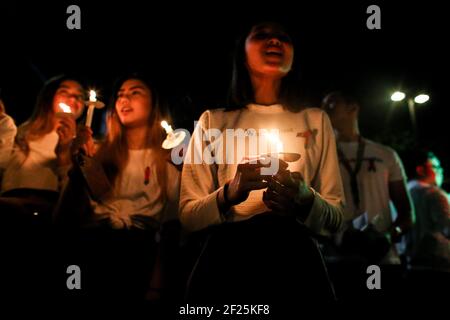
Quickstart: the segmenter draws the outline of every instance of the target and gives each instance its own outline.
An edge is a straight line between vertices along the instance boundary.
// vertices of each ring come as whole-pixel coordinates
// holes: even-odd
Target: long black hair
[[[246,62],[245,42],[247,37],[254,28],[264,26],[274,26],[278,29],[290,34],[285,27],[275,22],[262,22],[253,25],[248,31],[240,36],[236,43],[233,58],[233,68],[231,82],[228,97],[227,111],[236,110],[244,107],[250,103],[254,103],[254,92]],[[297,54],[294,54],[294,59],[293,66],[287,75],[282,78],[279,96],[279,102],[288,110],[294,112],[298,112],[303,109],[301,105],[302,98],[301,94],[299,69],[296,63]],[[295,48],[294,40],[291,41],[294,48]]]

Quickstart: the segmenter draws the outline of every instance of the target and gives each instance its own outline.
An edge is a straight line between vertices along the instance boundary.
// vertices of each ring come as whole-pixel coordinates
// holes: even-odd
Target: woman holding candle
[[[184,163],[180,196],[180,218],[184,226],[192,232],[215,226],[209,240],[210,245],[214,244],[217,252],[206,249],[199,260],[218,273],[208,279],[200,267],[192,274],[191,296],[209,299],[217,298],[220,303],[227,301],[224,292],[244,301],[258,297],[265,301],[270,298],[289,299],[301,297],[308,299],[330,297],[321,264],[315,264],[319,257],[307,233],[328,235],[338,230],[342,222],[343,193],[332,127],[326,114],[317,108],[305,109],[298,102],[296,96],[297,90],[293,70],[294,46],[291,38],[284,28],[274,23],[262,23],[254,26],[237,44],[230,95],[230,108],[210,110],[203,113],[193,135],[186,156],[201,157],[206,144],[213,150],[227,149],[227,137],[221,136],[211,141],[195,141],[196,136],[203,137],[209,129],[241,129],[246,132],[278,129],[280,142],[275,145],[275,151],[283,145],[284,152],[300,154],[300,159],[289,164],[280,157],[271,159],[279,162],[277,173],[270,176],[260,174],[267,164],[237,161],[231,164]],[[256,134],[249,134],[240,141],[247,146],[243,156],[250,157],[247,142]],[[293,296],[282,294],[292,289],[298,294]],[[209,297],[202,296],[202,292],[209,292]],[[255,139],[261,139],[262,135],[257,134]],[[303,259],[299,264],[299,254]]]
[[[119,80],[113,92],[112,106],[108,112],[107,125],[107,133],[103,141],[98,145],[98,151],[93,150],[92,130],[80,127],[74,144],[78,145],[88,154],[100,163],[112,187],[111,193],[104,199],[91,202],[93,214],[90,218],[96,221],[107,219],[111,226],[118,229],[135,227],[140,228],[146,228],[145,220],[150,218],[149,222],[159,219],[159,215],[170,205],[170,200],[177,200],[171,197],[167,198],[167,190],[177,191],[178,174],[168,160],[168,152],[160,147],[165,137],[161,122],[162,118],[157,93],[150,81],[140,74],[133,74]]]
[[[19,126],[12,154],[7,163],[1,185],[2,196],[0,200],[1,211],[11,213],[7,216],[14,221],[20,221],[41,218],[49,221],[51,212],[61,186],[71,162],[71,155],[70,148],[76,132],[76,120],[82,113],[84,106],[84,91],[82,85],[75,79],[65,76],[60,76],[51,79],[46,83],[38,96],[36,106],[30,119]],[[60,104],[70,107],[71,113],[65,113],[61,108]]]
[[[178,196],[179,192],[179,172],[168,160],[169,151],[162,149],[161,145],[165,137],[165,132],[161,126],[162,112],[160,98],[152,82],[145,76],[138,74],[131,74],[118,80],[113,92],[113,97],[107,119],[107,132],[96,153],[92,148],[92,131],[86,127],[79,130],[76,143],[99,164],[111,186],[111,190],[103,197],[94,199],[92,191],[94,187],[88,184],[89,179],[83,179],[76,166],[70,176],[70,181],[60,201],[55,219],[61,227],[80,228],[86,232],[88,225],[98,240],[89,243],[94,256],[87,259],[96,259],[92,266],[104,266],[97,279],[93,279],[89,283],[94,289],[93,294],[117,298],[142,298],[148,283],[154,291],[159,288],[160,276],[156,272],[153,279],[147,279],[155,264],[157,242],[162,238],[166,239],[166,233],[161,232],[163,223],[166,230],[177,229]],[[98,172],[84,171],[83,176],[97,176]]]

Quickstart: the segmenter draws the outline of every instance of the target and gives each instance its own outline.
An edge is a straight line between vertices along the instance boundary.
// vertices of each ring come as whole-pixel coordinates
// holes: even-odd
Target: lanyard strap
[[[353,201],[356,207],[359,207],[360,200],[358,187],[357,180],[357,175],[360,169],[362,164],[365,147],[365,141],[359,135],[358,143],[356,163],[354,169],[351,168],[350,162],[345,156],[343,152],[338,145],[337,150],[340,162],[342,163],[348,172],[350,177],[351,193],[352,191]]]

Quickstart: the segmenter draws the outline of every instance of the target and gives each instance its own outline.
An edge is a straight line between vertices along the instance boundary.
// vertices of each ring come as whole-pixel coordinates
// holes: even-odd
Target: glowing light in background
[[[420,104],[427,102],[429,100],[429,96],[425,94],[421,94],[419,95],[414,98],[414,102]]]
[[[394,101],[401,101],[405,98],[405,94],[403,92],[398,91],[394,92],[391,96],[391,100]]]

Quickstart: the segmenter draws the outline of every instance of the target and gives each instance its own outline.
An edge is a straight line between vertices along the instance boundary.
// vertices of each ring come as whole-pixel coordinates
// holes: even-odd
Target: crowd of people
[[[45,244],[64,243],[66,250],[56,252],[56,266],[76,263],[83,269],[84,298],[148,300],[155,304],[190,301],[267,303],[306,300],[336,301],[357,296],[367,281],[359,276],[368,265],[398,266],[404,270],[419,267],[438,272],[450,270],[450,221],[449,198],[442,188],[443,172],[438,159],[430,150],[417,150],[410,158],[412,172],[407,175],[397,151],[361,136],[358,123],[361,104],[354,96],[336,91],[326,95],[318,109],[301,104],[295,68],[294,41],[284,27],[274,23],[261,23],[253,26],[236,44],[228,106],[203,112],[186,148],[185,159],[202,158],[199,163],[187,161],[180,167],[171,162],[171,151],[161,147],[166,135],[160,121],[170,119],[166,99],[158,88],[158,82],[147,74],[133,73],[120,77],[113,88],[106,119],[106,134],[98,138],[85,122],[86,89],[81,80],[68,76],[58,76],[47,81],[39,94],[32,114],[26,122],[17,125],[0,102],[0,210],[6,228],[38,237],[52,234]],[[260,130],[278,130],[284,150],[273,150],[265,157],[248,146],[250,138],[265,139]],[[229,148],[235,152],[231,161],[205,161],[203,157]],[[276,162],[277,171],[271,174],[262,173],[269,163]],[[224,135],[228,129],[243,130],[244,137]],[[354,271],[354,287],[348,286],[348,269]],[[71,113],[61,112],[60,103],[70,106]],[[211,137],[211,130],[219,131],[219,135]],[[287,153],[301,156],[291,160]]]

